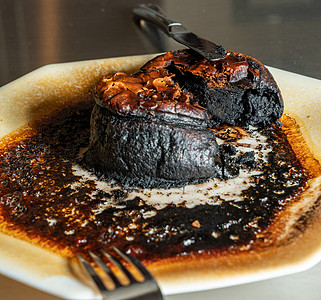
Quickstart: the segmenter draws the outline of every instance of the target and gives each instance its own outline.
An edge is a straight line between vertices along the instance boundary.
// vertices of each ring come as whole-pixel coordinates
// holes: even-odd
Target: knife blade
[[[133,9],[134,15],[138,18],[152,23],[176,41],[195,51],[210,61],[215,61],[219,60],[224,59],[226,55],[225,51],[223,47],[212,42],[202,38],[191,32],[185,27],[180,23],[172,20],[167,17],[156,5],[152,4],[148,5],[142,4],[137,7]]]

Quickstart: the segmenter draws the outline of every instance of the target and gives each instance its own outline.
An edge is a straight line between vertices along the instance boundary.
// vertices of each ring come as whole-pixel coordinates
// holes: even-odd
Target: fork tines
[[[140,299],[150,299],[161,300],[163,297],[156,281],[150,273],[142,264],[139,260],[132,256],[126,254],[117,248],[113,246],[112,247],[115,253],[114,255],[104,250],[100,250],[101,257],[89,250],[89,254],[95,264],[95,267],[80,254],[76,255],[81,264],[94,282],[104,298],[108,297],[109,300]],[[107,263],[101,258],[102,257],[107,259]]]

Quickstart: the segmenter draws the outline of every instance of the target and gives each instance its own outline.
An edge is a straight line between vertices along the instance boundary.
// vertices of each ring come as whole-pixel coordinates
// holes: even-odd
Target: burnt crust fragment
[[[146,64],[135,74],[118,73],[102,78],[96,87],[95,93],[96,105],[91,117],[91,133],[90,146],[83,159],[86,165],[106,178],[112,178],[126,185],[136,185],[144,187],[168,187],[200,182],[212,177],[227,178],[238,175],[239,164],[225,149],[219,148],[214,134],[209,128],[223,124],[243,126],[263,126],[273,123],[277,123],[283,112],[283,101],[279,90],[270,72],[258,61],[246,55],[228,51],[225,59],[212,63],[188,50],[179,50],[160,55]],[[252,165],[248,158],[247,164]]]

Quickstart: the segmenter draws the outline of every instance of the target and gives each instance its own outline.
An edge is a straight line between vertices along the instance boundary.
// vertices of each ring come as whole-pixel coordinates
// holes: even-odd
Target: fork
[[[139,271],[140,275],[143,277],[142,280],[138,280],[134,274],[116,256],[103,250],[100,251],[103,256],[113,265],[124,274],[129,284],[123,284],[113,270],[96,254],[89,250],[89,255],[98,267],[97,271],[83,255],[77,254],[78,260],[91,278],[101,293],[104,300],[152,300],[162,300],[164,299],[160,289],[155,279],[137,258],[126,254],[112,245],[112,249],[125,261]],[[109,288],[103,281],[103,275],[107,277],[114,285],[113,289]]]

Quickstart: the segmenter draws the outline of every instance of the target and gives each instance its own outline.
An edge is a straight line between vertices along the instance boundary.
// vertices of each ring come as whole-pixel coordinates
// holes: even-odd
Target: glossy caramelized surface
[[[279,90],[272,76],[264,65],[252,57],[239,53],[228,51],[225,58],[216,62],[210,62],[188,50],[179,50],[165,53],[149,61],[135,74],[129,75],[120,72],[112,75],[104,76],[96,87],[96,101],[98,105],[106,107],[112,112],[121,116],[144,117],[151,115],[157,118],[156,113],[160,113],[180,116],[182,124],[187,121],[181,118],[183,117],[201,121],[208,125],[210,119],[217,125],[222,123],[235,125],[244,124],[269,124],[278,120],[283,112],[283,101]],[[248,114],[259,114],[259,117],[249,117]],[[271,119],[265,120],[264,116],[271,114]],[[231,106],[237,107],[238,112],[234,112]],[[264,98],[266,95],[269,99],[267,102]],[[254,101],[251,97],[259,99]]]

